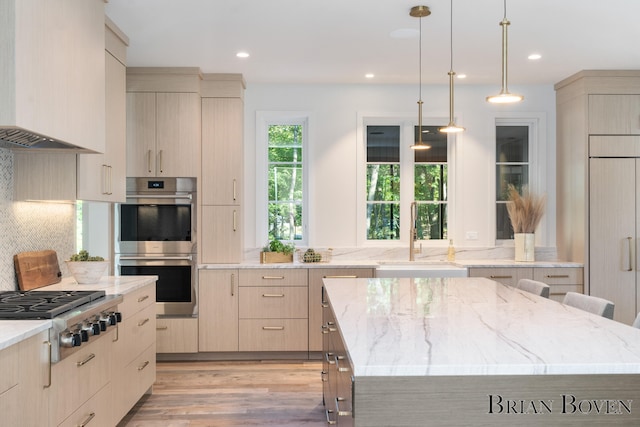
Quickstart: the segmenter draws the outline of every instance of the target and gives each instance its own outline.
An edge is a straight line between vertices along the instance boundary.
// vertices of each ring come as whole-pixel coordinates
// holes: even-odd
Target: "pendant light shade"
[[[502,87],[500,93],[494,96],[490,96],[486,98],[487,101],[493,103],[509,103],[520,102],[525,98],[521,95],[513,94],[509,93],[507,86],[507,59],[508,55],[507,30],[510,23],[506,16],[506,0],[504,0],[504,15],[503,19],[499,24],[502,28]]]
[[[454,78],[456,73],[453,70],[453,0],[450,0],[451,9],[450,18],[450,71],[448,72],[449,80],[449,124],[445,127],[439,129],[440,132],[447,133],[457,133],[466,130],[462,127],[457,126],[454,120]]]
[[[419,28],[419,90],[418,111],[418,139],[411,147],[412,149],[421,150],[429,149],[432,147],[422,141],[422,136],[423,132],[422,127],[422,108],[423,104],[422,97],[422,18],[431,14],[430,9],[426,6],[414,6],[410,11],[410,16],[419,18],[420,25]]]

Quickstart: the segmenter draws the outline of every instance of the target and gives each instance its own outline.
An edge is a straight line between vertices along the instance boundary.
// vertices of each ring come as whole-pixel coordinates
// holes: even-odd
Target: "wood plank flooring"
[[[327,426],[322,402],[321,361],[269,361],[235,362],[197,361],[193,362],[158,362],[156,382],[153,387],[153,394],[142,398],[117,427],[159,426],[170,427],[196,426],[201,427],[269,426],[290,427],[316,427]]]

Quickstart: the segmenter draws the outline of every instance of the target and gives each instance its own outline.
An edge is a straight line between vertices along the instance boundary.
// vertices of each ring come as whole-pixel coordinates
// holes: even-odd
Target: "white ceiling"
[[[395,30],[410,29],[417,33],[419,20],[408,15],[412,5],[427,5],[431,10],[431,16],[422,18],[423,40],[423,84],[447,84],[449,66],[450,0],[109,0],[106,6],[107,15],[129,36],[128,66],[198,66],[206,73],[242,73],[248,82],[315,83],[371,83],[390,84],[418,82],[418,38],[391,38],[390,33]],[[509,27],[509,87],[525,84],[552,84],[582,69],[640,69],[640,0],[508,0],[507,17],[511,23]],[[458,80],[456,84],[500,84],[501,30],[499,24],[503,17],[503,0],[453,0],[454,52],[454,71],[469,75],[466,80]],[[241,50],[249,52],[250,58],[240,59],[234,55]],[[534,51],[543,57],[536,62],[526,59]],[[375,73],[375,79],[365,79],[365,73]]]

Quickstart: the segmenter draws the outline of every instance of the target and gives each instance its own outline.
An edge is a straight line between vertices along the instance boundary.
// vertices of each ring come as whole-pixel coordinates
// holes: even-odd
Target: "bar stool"
[[[563,301],[563,304],[569,305],[597,315],[611,319],[613,319],[614,307],[614,303],[605,299],[597,297],[574,292],[567,292]]]
[[[537,295],[547,298],[549,298],[550,290],[550,286],[542,282],[529,279],[520,279],[517,284],[515,288]]]

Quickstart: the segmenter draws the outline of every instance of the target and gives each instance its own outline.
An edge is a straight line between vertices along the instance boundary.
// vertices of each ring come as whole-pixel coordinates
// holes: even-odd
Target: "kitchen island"
[[[453,278],[391,279],[324,279],[328,306],[325,311],[325,369],[327,382],[324,393],[328,419],[340,425],[370,426],[551,425],[640,425],[640,330],[514,288],[485,278]]]

